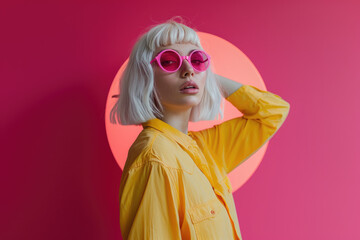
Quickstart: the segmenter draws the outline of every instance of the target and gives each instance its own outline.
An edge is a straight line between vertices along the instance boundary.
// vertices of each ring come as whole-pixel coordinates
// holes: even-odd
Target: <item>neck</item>
[[[178,130],[184,133],[184,134],[188,134],[188,123],[190,118],[191,108],[184,111],[180,112],[178,112],[164,111],[164,115],[162,119],[160,119]]]

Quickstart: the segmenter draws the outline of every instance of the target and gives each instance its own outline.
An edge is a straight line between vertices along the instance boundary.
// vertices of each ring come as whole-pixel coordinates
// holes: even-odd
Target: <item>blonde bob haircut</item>
[[[153,26],[149,31],[144,34],[138,39],[131,52],[128,63],[120,79],[120,95],[110,113],[110,122],[113,123],[119,122],[123,125],[139,125],[151,119],[156,118],[162,119],[163,115],[163,109],[155,90],[153,69],[150,63],[154,56],[154,52],[156,48],[178,43],[190,43],[195,45],[202,49],[198,35],[193,29],[181,23],[176,22],[173,18],[161,24]],[[204,120],[213,120],[220,114],[222,119],[223,115],[221,107],[222,94],[214,74],[211,69],[211,65],[206,71],[207,73],[204,93],[200,103],[192,108],[189,120],[193,122]]]

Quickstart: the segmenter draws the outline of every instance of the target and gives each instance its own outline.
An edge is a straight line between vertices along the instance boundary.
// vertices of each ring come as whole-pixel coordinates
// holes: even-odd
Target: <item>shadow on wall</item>
[[[32,109],[24,109],[11,124],[2,129],[3,155],[3,173],[0,178],[2,183],[1,212],[2,217],[0,239],[120,239],[118,192],[121,175],[121,171],[112,155],[106,139],[104,120],[104,106],[97,106],[99,102],[91,93],[90,89],[83,86],[72,87],[58,90],[32,105]]]

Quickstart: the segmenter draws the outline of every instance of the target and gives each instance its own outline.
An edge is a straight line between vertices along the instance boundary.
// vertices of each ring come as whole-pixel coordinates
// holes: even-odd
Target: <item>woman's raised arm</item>
[[[279,96],[271,92],[262,90],[250,85],[240,85],[240,84],[217,75],[224,89],[229,95],[225,98],[233,104],[239,111],[243,113],[242,117],[235,118],[224,122],[211,128],[196,132],[191,132],[192,137],[194,138],[208,159],[212,159],[219,169],[224,169],[226,173],[230,172],[247,159],[271,138],[279,129],[287,117],[290,109],[290,104]]]

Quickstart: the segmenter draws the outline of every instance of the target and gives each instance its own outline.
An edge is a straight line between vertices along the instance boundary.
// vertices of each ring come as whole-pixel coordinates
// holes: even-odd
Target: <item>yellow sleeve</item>
[[[176,186],[173,182],[171,174],[168,169],[158,162],[150,160],[141,166],[131,169],[121,182],[120,187],[120,222],[121,232],[124,240],[171,239],[181,239],[178,209],[178,196]]]
[[[194,132],[194,136],[199,139],[204,144],[214,157],[217,165],[225,168],[226,173],[230,173],[233,170],[240,164],[246,160],[273,136],[281,126],[287,117],[290,109],[290,104],[277,95],[270,92],[261,90],[251,85],[243,85],[226,99],[232,103],[239,111],[243,113],[242,117],[231,119],[213,127],[199,132]]]

